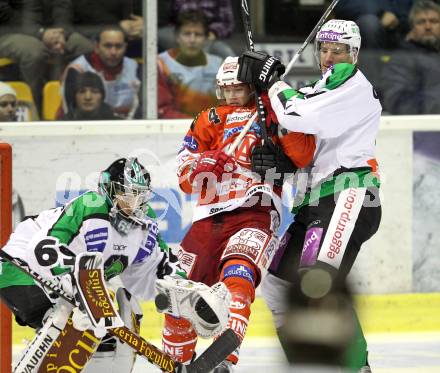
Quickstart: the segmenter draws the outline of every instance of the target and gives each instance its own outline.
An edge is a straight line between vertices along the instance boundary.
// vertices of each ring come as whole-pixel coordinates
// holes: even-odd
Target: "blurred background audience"
[[[175,26],[178,21],[179,15],[183,12],[199,10],[205,15],[208,26],[208,32],[204,47],[205,52],[219,56],[224,59],[228,56],[236,55],[232,48],[224,40],[231,36],[235,26],[234,15],[231,0],[173,0],[169,5],[169,10],[168,25],[159,28],[158,35],[158,41],[159,51],[163,51],[176,46],[176,42],[174,34],[175,30]]]
[[[340,0],[334,11],[336,18],[354,20],[358,25],[361,32],[363,48],[394,48],[398,46],[401,37],[407,33],[409,29],[408,20],[408,14],[414,0]]]
[[[69,108],[68,112],[59,119],[64,120],[107,120],[122,119],[115,115],[111,107],[106,103],[104,101],[106,94],[103,82],[100,76],[90,71],[80,73],[72,69],[71,73],[73,85],[70,90],[66,92],[66,101]]]
[[[238,55],[246,49],[246,40],[241,11],[241,1],[223,0],[159,0],[157,6],[157,42],[146,44],[145,37],[148,13],[152,3],[134,0],[0,0],[0,81],[10,82],[17,93],[17,117],[19,121],[66,119],[69,109],[64,95],[76,85],[70,84],[69,71],[73,68],[80,72],[90,71],[99,75],[103,82],[105,91],[105,102],[117,117],[125,119],[138,119],[152,113],[148,99],[154,92],[146,93],[147,71],[146,62],[157,61],[157,80],[152,84],[157,94],[157,116],[164,119],[192,117],[207,107],[217,104],[214,93],[215,73],[222,59],[230,55]],[[386,114],[435,114],[440,112],[437,98],[440,77],[438,59],[439,49],[438,0],[340,0],[330,17],[353,20],[360,26],[363,52],[358,64],[369,80],[374,84]],[[287,64],[301,45],[332,0],[248,0],[255,47],[277,56]],[[318,79],[320,74],[313,57],[311,44],[303,53],[285,80],[297,88]],[[182,25],[185,14],[203,14],[197,19]]]
[[[2,0],[0,4],[0,57],[6,57],[18,63],[22,79],[30,86],[37,109],[41,107],[43,86],[46,81],[54,78],[58,79],[64,63],[79,55],[94,49],[92,43],[80,34],[73,32],[71,28],[72,4],[71,0]]]
[[[63,100],[63,112],[68,113],[71,109],[66,98],[69,91],[72,92],[78,72],[90,71],[99,75],[103,82],[105,89],[105,101],[111,108],[116,115],[124,119],[132,119],[139,116],[139,102],[140,74],[137,62],[135,60],[125,56],[127,45],[126,35],[119,25],[104,27],[98,34],[94,51],[81,56],[70,63],[67,67],[62,84]]]
[[[410,29],[405,38],[400,42],[399,49],[392,54],[390,60],[382,70],[383,102],[385,110],[392,114],[440,114],[440,5],[430,0],[419,0],[413,6],[409,14]]]
[[[158,117],[163,118],[192,118],[202,110],[216,104],[216,74],[222,62],[222,58],[205,52],[203,47],[209,33],[207,20],[203,12],[195,10],[189,10],[179,14],[175,28],[176,47],[163,52],[158,57],[158,76],[159,94]]]
[[[0,122],[12,122],[17,120],[16,111],[17,105],[17,101],[16,94],[15,90],[5,83],[0,82]]]

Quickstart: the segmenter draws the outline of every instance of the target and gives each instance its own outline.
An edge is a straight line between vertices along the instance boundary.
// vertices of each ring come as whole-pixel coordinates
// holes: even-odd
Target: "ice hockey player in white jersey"
[[[351,269],[361,247],[378,229],[381,217],[381,209],[379,197],[379,183],[375,153],[375,141],[379,126],[381,106],[374,88],[356,65],[361,43],[359,28],[353,21],[330,20],[318,31],[315,42],[315,55],[323,76],[310,86],[297,91],[279,79],[279,72],[283,71],[281,62],[273,57],[261,52],[245,52],[241,57],[239,80],[255,84],[261,90],[268,90],[270,101],[279,123],[278,131],[280,137],[293,131],[315,135],[316,149],[311,166],[297,173],[298,190],[293,209],[295,220],[280,241],[280,246],[262,286],[262,291],[274,315],[277,329],[283,324],[284,296],[285,290],[297,271],[303,272],[311,268],[322,267],[337,279],[345,279]],[[363,372],[370,372],[367,360],[366,343],[359,325],[359,335],[356,341],[359,353],[351,359],[350,366]],[[266,159],[266,163],[259,168],[267,170],[275,166]]]
[[[76,282],[73,278],[75,259],[83,253],[100,252],[102,256],[104,277],[110,290],[115,292],[120,315],[126,326],[138,333],[142,312],[136,298],[147,300],[154,297],[156,281],[171,294],[179,286],[185,288],[187,280],[185,271],[181,269],[177,258],[161,238],[155,213],[148,203],[152,193],[149,172],[134,158],[122,158],[113,162],[108,168],[101,172],[97,191],[88,191],[64,206],[44,211],[36,216],[28,217],[19,224],[2,250],[14,258],[18,258],[22,264],[75,295]],[[47,368],[39,367],[49,347],[46,343],[55,329],[64,330],[61,334],[75,335],[74,340],[63,346],[63,354],[70,357],[64,363],[72,369],[63,371],[81,372],[130,373],[136,357],[128,345],[118,341],[101,330],[93,329],[86,314],[77,308],[72,311],[63,300],[43,287],[8,261],[2,261],[0,276],[0,295],[2,300],[13,312],[18,323],[37,329],[38,333],[20,360],[25,369],[15,367],[17,372],[43,372]],[[219,297],[214,299],[225,312],[223,325],[226,326],[229,302],[223,288]],[[82,358],[70,359],[76,352],[69,353],[77,344],[90,345],[90,349]],[[210,296],[220,293],[202,284],[190,288]],[[182,303],[179,308],[184,310],[188,318],[188,305]],[[78,330],[85,333],[76,336]],[[48,364],[53,367],[60,362]],[[173,312],[177,313],[175,306]]]

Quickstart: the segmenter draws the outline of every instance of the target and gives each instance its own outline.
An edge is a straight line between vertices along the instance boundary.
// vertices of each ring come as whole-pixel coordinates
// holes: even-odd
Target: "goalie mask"
[[[325,23],[318,32],[315,39],[315,57],[319,67],[320,65],[320,56],[319,52],[321,43],[326,42],[339,43],[347,45],[349,54],[352,58],[353,64],[356,64],[361,44],[361,37],[358,25],[354,21],[338,20],[334,19]]]
[[[142,166],[136,158],[121,158],[112,163],[108,168],[101,173],[98,185],[99,190],[105,197],[112,207],[111,213],[112,221],[112,225],[121,233],[126,233],[134,224],[141,225],[145,224],[145,218],[148,208],[148,202],[151,197],[150,175],[146,169]]]

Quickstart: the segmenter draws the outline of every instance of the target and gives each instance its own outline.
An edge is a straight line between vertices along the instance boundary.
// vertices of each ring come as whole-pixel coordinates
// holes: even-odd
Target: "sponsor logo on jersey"
[[[84,236],[87,248],[87,251],[94,252],[103,252],[108,238],[108,229],[109,228],[105,227],[89,231]]]
[[[310,266],[315,264],[317,257],[322,236],[323,232],[323,228],[317,227],[312,228],[308,229],[305,236],[303,248],[300,262],[300,266]]]
[[[267,244],[264,250],[264,254],[261,260],[261,264],[266,270],[269,265],[270,265],[278,247],[278,240],[276,237],[272,237],[268,245]]]
[[[182,147],[188,149],[192,151],[196,151],[198,148],[198,144],[196,140],[193,136],[185,136],[183,142]]]
[[[240,254],[247,257],[253,261],[254,263],[258,263],[259,259],[265,243],[268,236],[263,232],[257,229],[247,228],[249,229],[243,229],[238,232],[233,236],[231,237],[222,257],[222,258],[233,255]]]
[[[179,261],[179,263],[182,269],[190,276],[192,272],[194,266],[196,262],[197,256],[196,254],[187,252],[180,245],[175,253]]]
[[[210,215],[212,215],[220,212],[230,207],[232,205],[226,205],[228,206],[221,207],[211,208],[209,212]]]
[[[224,130],[223,141],[225,141],[230,137],[238,133],[242,130],[244,126],[238,126],[233,128],[229,128]],[[257,122],[253,122],[249,130],[248,129],[248,133],[254,133],[258,135],[258,137],[261,137],[261,129]]]
[[[227,118],[226,119],[226,125],[233,123],[240,122],[247,120],[251,118],[253,114],[252,112],[246,112],[242,113],[236,113],[228,114]]]
[[[249,281],[253,284],[254,282],[254,277],[251,269],[243,265],[231,265],[227,267],[226,267],[224,271],[224,278],[235,277],[239,277],[245,279]]]
[[[248,324],[248,320],[246,319],[241,315],[231,315],[231,316],[228,322],[228,327],[234,331],[236,333],[243,339],[245,335]]]
[[[239,301],[231,301],[230,306],[230,308],[236,309],[240,310],[238,309],[244,309],[246,306],[246,304]]]
[[[149,227],[149,231],[148,236],[145,243],[143,247],[139,248],[138,252],[134,261],[134,263],[138,263],[143,261],[152,254],[153,251],[158,241],[158,235],[159,231],[158,227],[156,223],[151,223]]]
[[[113,250],[116,251],[124,251],[127,247],[126,245],[120,244],[113,244]]]

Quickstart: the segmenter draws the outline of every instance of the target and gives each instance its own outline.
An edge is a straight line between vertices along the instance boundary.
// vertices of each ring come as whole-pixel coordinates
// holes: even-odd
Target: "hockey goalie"
[[[230,293],[221,282],[210,287],[187,280],[177,258],[161,238],[154,212],[148,202],[152,193],[150,173],[135,158],[120,158],[101,172],[97,191],[88,191],[62,207],[46,210],[35,216],[26,218],[19,224],[2,250],[9,259],[1,261],[0,282],[0,297],[13,313],[18,324],[35,328],[36,334],[15,364],[14,373],[48,372],[127,373],[132,372],[137,352],[126,343],[120,341],[108,331],[125,326],[139,335],[142,312],[137,299],[149,300],[159,293],[156,303],[160,311],[190,320],[197,332],[202,336],[208,337],[220,334],[226,327],[229,314]],[[39,274],[45,281],[37,281],[29,275],[29,270]],[[74,299],[74,305],[59,295],[66,294],[68,299]],[[47,283],[54,284],[49,289]]]

